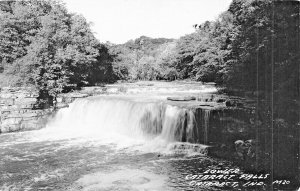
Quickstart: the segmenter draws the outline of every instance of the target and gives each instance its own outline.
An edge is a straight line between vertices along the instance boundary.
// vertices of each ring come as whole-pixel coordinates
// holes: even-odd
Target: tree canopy
[[[84,85],[91,85],[99,82],[114,81],[114,75],[111,75],[112,71],[112,59],[108,53],[108,49],[95,38],[90,28],[90,25],[83,16],[69,13],[63,4],[58,1],[43,1],[32,0],[28,1],[12,1],[2,3],[0,9],[0,61],[5,77],[10,79],[9,85],[34,85],[41,91],[47,92],[48,94],[53,96],[65,90]]]
[[[276,95],[286,96],[296,98],[299,85],[298,79],[299,71],[298,67],[299,59],[299,2],[275,2],[271,0],[262,1],[252,0],[233,0],[228,10],[220,14],[217,19],[194,25],[195,32],[184,36],[178,39],[154,38],[143,36],[119,45],[109,44],[101,44],[94,36],[89,24],[82,15],[70,13],[61,2],[48,0],[43,1],[31,0],[29,1],[3,1],[0,5],[0,77],[9,84],[21,85],[28,84],[34,85],[39,89],[53,95],[77,87],[105,82],[113,82],[117,80],[181,80],[186,79],[207,82],[215,82],[229,91],[238,89],[244,91],[278,92]]]

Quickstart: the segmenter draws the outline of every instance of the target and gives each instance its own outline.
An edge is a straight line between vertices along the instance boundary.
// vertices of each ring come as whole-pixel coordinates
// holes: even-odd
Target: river
[[[213,85],[204,85],[200,83],[148,83],[123,86],[114,85],[108,86],[109,94],[78,99],[67,108],[61,109],[42,130],[4,134],[0,135],[0,151],[1,155],[0,164],[0,190],[54,190],[117,191],[144,191],[195,190],[220,190],[224,188],[216,186],[192,185],[189,175],[201,174],[208,169],[239,169],[235,165],[228,161],[207,156],[208,145],[198,144],[194,134],[197,130],[193,123],[195,117],[189,108],[200,103],[196,101],[191,104],[184,102],[178,102],[166,101],[168,96],[198,96],[202,94],[215,94],[216,90]],[[115,94],[116,90],[121,90],[120,94]],[[204,121],[204,128],[207,128],[207,122]],[[204,113],[204,119],[210,113]]]

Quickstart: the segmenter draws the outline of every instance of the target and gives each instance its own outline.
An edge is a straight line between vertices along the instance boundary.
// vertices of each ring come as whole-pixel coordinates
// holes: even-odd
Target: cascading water
[[[44,129],[33,131],[4,134],[0,135],[0,173],[0,190],[32,190],[79,191],[106,190],[117,191],[122,190],[137,191],[152,190],[163,191],[186,190],[216,190],[216,188],[204,185],[195,186],[190,184],[192,180],[186,180],[187,175],[201,175],[206,169],[234,169],[239,168],[230,162],[212,156],[206,157],[208,145],[217,145],[219,140],[227,139],[221,130],[223,125],[221,119],[224,115],[216,111],[217,103],[202,102],[197,96],[201,97],[201,93],[216,89],[197,84],[183,83],[178,84],[166,83],[161,83],[141,88],[140,85],[128,84],[135,87],[126,93],[104,95],[78,99],[66,108],[60,109]],[[167,101],[168,96],[195,96],[197,100],[187,101]],[[245,189],[241,183],[235,190]],[[203,95],[205,100],[209,100],[210,95]],[[113,89],[118,89],[116,84]]]
[[[208,138],[209,130],[209,126],[210,112],[212,111],[208,110],[205,110],[204,113],[204,144],[208,144]]]
[[[183,84],[159,83],[159,87],[153,86],[146,86],[143,90],[139,86],[134,88],[142,92],[131,91],[131,93],[116,95],[107,95],[78,99],[65,108],[59,110],[49,122],[44,129],[29,132],[13,133],[0,136],[0,151],[1,155],[0,164],[0,170],[3,174],[0,178],[0,190],[69,190],[73,191],[110,190],[157,190],[161,191],[186,190],[195,190],[185,178],[187,174],[195,174],[202,173],[205,168],[217,167],[221,165],[227,166],[231,164],[206,156],[207,146],[202,144],[209,143],[209,124],[210,112],[203,108],[198,107],[199,102],[192,103],[167,101],[167,96],[180,96],[191,95],[195,96],[208,89],[198,84]]]
[[[90,99],[80,99],[71,104],[69,108],[62,109],[57,113],[52,122],[47,125],[46,131],[58,132],[62,136],[71,138],[78,137],[89,136],[104,141],[109,141],[115,143],[121,143],[118,145],[139,144],[143,144],[143,148],[147,148],[155,152],[161,152],[174,147],[175,143],[183,142],[187,143],[185,147],[190,149],[194,147],[192,143],[197,143],[198,139],[198,129],[195,118],[195,113],[193,110],[171,105],[161,102],[141,102],[124,99],[108,97],[99,97]],[[205,112],[204,121],[205,134],[208,130],[208,124],[209,112]],[[207,144],[207,136],[205,136],[205,141]],[[203,150],[207,147],[203,146]]]

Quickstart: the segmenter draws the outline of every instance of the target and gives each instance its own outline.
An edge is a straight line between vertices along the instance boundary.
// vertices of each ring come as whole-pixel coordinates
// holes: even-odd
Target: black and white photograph
[[[300,191],[300,1],[295,0],[59,0],[0,0],[0,191],[224,191]]]

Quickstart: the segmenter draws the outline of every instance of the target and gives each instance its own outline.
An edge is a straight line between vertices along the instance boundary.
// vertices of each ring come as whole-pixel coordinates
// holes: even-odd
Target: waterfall
[[[197,143],[199,139],[198,134],[198,128],[195,116],[195,110],[185,108],[177,106],[170,105],[163,102],[142,102],[126,99],[100,96],[100,97],[84,99],[79,99],[74,102],[67,108],[59,110],[53,120],[48,124],[46,129],[51,129],[59,133],[56,134],[67,134],[71,138],[75,136],[93,136],[94,138],[116,140],[121,142],[125,139],[132,139],[141,143],[150,142],[154,142],[161,147],[163,143],[167,144],[181,142]],[[207,135],[209,123],[209,112],[205,112],[204,121],[204,128],[205,135],[204,142],[207,143]]]
[[[204,139],[204,144],[208,144],[208,140],[209,128],[209,124],[210,114],[211,110],[205,110],[204,113],[204,119],[203,117],[204,121],[204,129],[203,127],[204,131],[204,137],[203,135]]]

